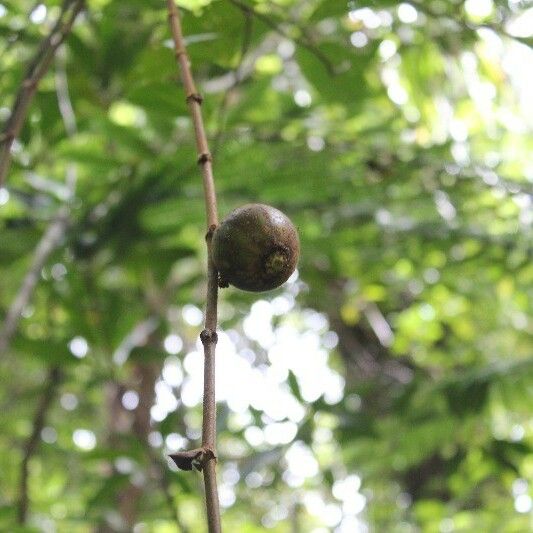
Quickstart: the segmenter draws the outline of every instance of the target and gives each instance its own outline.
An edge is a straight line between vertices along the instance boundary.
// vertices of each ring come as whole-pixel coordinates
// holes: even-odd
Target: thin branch
[[[476,32],[481,29],[488,29],[505,37],[516,41],[527,46],[531,47],[523,38],[513,35],[506,31],[504,27],[500,24],[494,23],[486,23],[478,24],[469,22],[463,17],[457,17],[447,13],[440,13],[428,6],[426,2],[418,0],[411,0],[416,7],[418,9],[426,15],[438,21],[442,20],[444,18],[453,21],[458,27],[471,32]]]
[[[8,349],[11,340],[17,328],[22,312],[29,302],[39,279],[41,271],[52,252],[57,248],[67,229],[69,223],[70,203],[74,194],[76,179],[76,169],[74,164],[68,162],[66,174],[66,179],[68,194],[67,203],[60,208],[41,239],[35,251],[32,264],[24,279],[20,288],[7,313],[0,331],[0,355]],[[59,50],[57,55],[56,82],[56,90],[59,108],[68,136],[73,135],[76,131],[76,121],[68,90],[68,84],[65,69],[65,58],[63,50]]]
[[[0,188],[4,182],[11,162],[11,150],[14,140],[19,134],[22,127],[29,107],[37,88],[39,82],[48,70],[57,49],[69,33],[77,16],[84,6],[84,0],[64,0],[60,14],[54,26],[47,37],[42,41],[33,59],[29,65],[16,97],[9,117],[0,136]]]
[[[22,37],[26,36],[27,31],[27,27],[24,27],[14,31],[5,39],[5,44],[2,50],[0,50],[0,57],[1,57]],[[27,13],[25,17],[28,21],[37,8],[41,3],[41,0],[36,0]],[[2,72],[1,75],[5,75],[5,72]]]
[[[24,279],[20,288],[7,313],[0,331],[0,355],[8,349],[12,338],[17,328],[22,312],[30,300],[39,279],[41,271],[50,255],[56,248],[63,236],[68,225],[69,216],[69,208],[66,206],[62,206],[47,229],[37,246],[34,255],[31,266]]]
[[[217,204],[211,160],[201,112],[201,97],[196,90],[184,41],[179,13],[173,0],[167,0],[169,20],[175,47],[175,54],[178,62],[189,108],[194,126],[198,156],[198,161],[202,168],[207,222],[208,230],[206,236],[208,263],[207,298],[205,316],[205,328],[200,336],[204,347],[204,387],[202,437],[204,486],[205,486],[208,527],[209,533],[219,533],[221,529],[219,504],[216,480],[216,412],[215,389],[215,350],[217,339],[216,329],[217,325],[218,277],[212,256],[212,235],[218,224]]]
[[[362,303],[362,310],[370,326],[380,343],[385,348],[390,348],[390,347],[394,341],[394,333],[388,322],[377,305],[374,302],[366,301]]]
[[[70,96],[68,84],[68,79],[66,69],[66,48],[63,46],[57,50],[55,76],[55,84],[59,110],[64,124],[68,138],[74,136],[77,132],[77,126],[76,119]],[[66,169],[66,184],[68,192],[67,200],[71,201],[75,192],[77,177],[76,165],[68,161]]]
[[[66,48],[63,46],[57,50],[56,59],[55,82],[58,104],[67,135],[70,137],[76,134],[77,130],[76,119],[69,93],[68,82],[66,71]]]
[[[258,11],[251,6],[239,0],[228,0],[234,5],[242,11],[252,15],[276,32],[284,37],[293,41],[300,46],[307,49],[311,53],[322,63],[331,76],[335,76],[337,72],[335,65],[330,60],[307,36],[303,31],[301,37],[294,37],[281,27],[279,23],[266,15]]]
[[[257,59],[264,55],[275,52],[277,47],[283,38],[277,34],[269,33],[261,43],[253,48],[244,58],[240,67],[240,72],[238,84],[251,77],[255,71],[255,66]],[[226,92],[232,89],[236,85],[235,73],[233,69],[221,75],[203,81],[202,86],[204,93],[210,94]]]
[[[40,435],[45,423],[46,416],[51,405],[61,380],[61,372],[58,366],[53,366],[50,369],[46,378],[44,390],[35,413],[32,425],[32,431],[25,444],[24,449],[24,453],[20,469],[19,492],[19,499],[17,505],[17,517],[18,523],[22,525],[26,523],[29,503],[28,488],[29,463],[37,448],[39,441]]]

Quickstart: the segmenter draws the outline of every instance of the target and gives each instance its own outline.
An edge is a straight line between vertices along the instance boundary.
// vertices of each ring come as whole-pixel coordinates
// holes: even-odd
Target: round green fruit
[[[221,286],[229,284],[244,290],[258,292],[270,290],[280,286],[288,279],[295,269],[299,254],[299,241],[297,231],[290,219],[280,211],[270,206],[262,204],[247,204],[231,212],[216,229],[213,236],[212,247],[213,261],[219,273]]]

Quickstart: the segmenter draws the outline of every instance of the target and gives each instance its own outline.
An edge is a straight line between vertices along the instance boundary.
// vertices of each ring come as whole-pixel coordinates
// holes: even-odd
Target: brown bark
[[[205,320],[205,328],[200,336],[204,347],[204,392],[203,405],[202,448],[195,454],[199,461],[199,468],[203,469],[208,527],[209,533],[219,533],[221,529],[219,504],[216,480],[216,413],[215,390],[215,350],[217,339],[216,327],[217,323],[218,275],[212,257],[212,235],[218,224],[217,204],[212,167],[212,159],[209,149],[201,112],[202,98],[196,88],[190,67],[190,63],[184,41],[179,13],[173,0],[167,0],[169,22],[175,46],[175,53],[179,66],[186,97],[194,128],[198,155],[198,161],[202,169],[207,225],[206,239],[208,260],[207,289]],[[179,454],[173,456],[179,466],[186,460],[193,464],[189,453]]]
[[[2,186],[9,169],[11,160],[11,149],[14,141],[22,128],[28,110],[39,83],[48,70],[56,51],[69,33],[78,15],[84,7],[84,0],[64,0],[58,20],[48,35],[41,43],[33,59],[29,65],[14,102],[10,116],[0,136],[0,187]]]
[[[36,410],[32,425],[32,431],[25,444],[24,449],[24,453],[20,469],[19,492],[19,500],[17,506],[17,520],[19,524],[24,525],[26,521],[29,505],[28,487],[29,467],[29,462],[36,452],[39,442],[41,432],[45,424],[46,417],[56,393],[61,380],[61,372],[58,366],[52,366],[45,379],[45,387]]]

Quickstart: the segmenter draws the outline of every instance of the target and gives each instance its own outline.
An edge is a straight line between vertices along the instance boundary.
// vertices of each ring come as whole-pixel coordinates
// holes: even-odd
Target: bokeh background
[[[205,99],[203,109],[212,149],[221,216],[243,203],[263,201],[285,211],[299,228],[302,252],[298,270],[283,288],[257,296],[231,288],[221,291],[217,378],[220,495],[225,531],[246,533],[481,532],[523,533],[532,529],[533,460],[532,247],[533,4],[526,0],[368,0],[180,0],[194,73]],[[42,80],[13,150],[13,163],[0,193],[0,525],[3,532],[200,532],[205,530],[201,474],[175,471],[165,455],[198,445],[201,424],[202,356],[199,341],[205,295],[205,214],[191,126],[178,76],[163,0],[89,0]],[[29,62],[61,13],[61,1],[0,0],[0,124],[6,123]]]

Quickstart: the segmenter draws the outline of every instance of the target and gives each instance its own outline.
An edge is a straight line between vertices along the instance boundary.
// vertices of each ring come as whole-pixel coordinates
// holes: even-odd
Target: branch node
[[[179,452],[169,455],[179,469],[186,471],[190,471],[194,469],[202,471],[207,462],[213,459],[216,461],[217,457],[216,453],[211,448],[205,447]]]
[[[187,103],[196,102],[200,105],[201,105],[203,101],[203,97],[198,93],[191,93],[187,95],[186,98]]]
[[[216,331],[209,329],[206,328],[201,332],[200,337],[201,340],[203,345],[205,346],[209,344],[216,344],[218,340],[218,336],[216,332]]]
[[[209,161],[212,161],[212,157],[210,153],[208,152],[200,154],[200,155],[197,160],[197,163],[200,164],[204,164]]]

